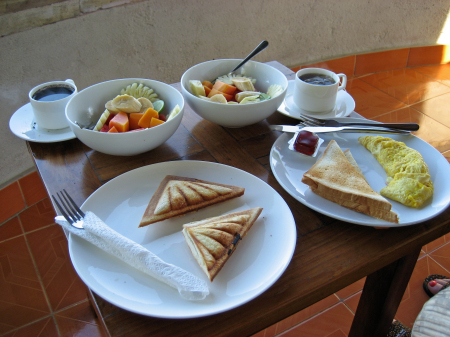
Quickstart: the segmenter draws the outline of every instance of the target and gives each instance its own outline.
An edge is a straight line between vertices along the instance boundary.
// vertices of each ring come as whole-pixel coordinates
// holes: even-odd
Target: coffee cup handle
[[[346,75],[341,73],[342,74],[337,74],[337,75],[340,79],[340,84],[338,88],[338,92],[340,90],[342,90],[346,88],[347,81],[347,77]]]
[[[66,79],[65,82],[67,82],[75,86],[75,84],[73,80],[71,79]]]

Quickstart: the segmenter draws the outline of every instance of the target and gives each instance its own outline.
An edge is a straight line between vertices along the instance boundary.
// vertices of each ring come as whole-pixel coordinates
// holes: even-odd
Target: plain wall
[[[148,78],[169,83],[178,82],[186,69],[200,62],[221,58],[243,58],[265,38],[270,46],[254,59],[263,62],[276,60],[289,67],[356,54],[409,47],[445,44],[446,22],[450,6],[450,1],[396,0],[351,0],[329,1],[303,0],[203,1],[148,0],[132,3],[116,2],[116,6],[80,14],[72,18],[6,35],[0,38],[0,187],[35,168],[23,139],[14,136],[9,127],[9,120],[15,111],[28,102],[28,91],[37,84],[53,80],[73,79],[80,90],[95,83],[117,78],[134,77]],[[0,21],[10,26],[15,22],[10,15],[2,15]],[[76,7],[78,0],[69,0]]]

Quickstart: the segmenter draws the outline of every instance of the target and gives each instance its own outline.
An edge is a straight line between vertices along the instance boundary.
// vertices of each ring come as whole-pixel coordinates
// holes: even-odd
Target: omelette
[[[358,139],[360,143],[364,146],[371,152],[387,173],[386,187],[380,190],[380,194],[385,197],[399,202],[409,207],[420,208],[433,194],[433,186],[427,165],[424,161],[422,155],[417,151],[408,147],[402,142],[395,141],[390,138],[379,136],[365,136]]]

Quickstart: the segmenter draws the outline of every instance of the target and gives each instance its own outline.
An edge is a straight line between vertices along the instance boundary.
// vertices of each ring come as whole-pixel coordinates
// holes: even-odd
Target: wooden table
[[[111,336],[247,336],[256,333],[334,293],[367,275],[364,288],[349,336],[383,336],[391,324],[420,252],[422,246],[450,232],[450,208],[433,219],[417,225],[398,228],[380,229],[346,223],[323,215],[306,207],[289,195],[279,184],[270,170],[269,155],[272,144],[282,133],[270,131],[268,124],[297,124],[295,120],[278,113],[257,124],[238,129],[224,128],[202,119],[186,105],[182,123],[174,135],[160,147],[145,154],[126,158],[106,155],[92,150],[76,139],[58,143],[28,143],[29,150],[50,196],[64,187],[80,205],[89,195],[109,180],[125,172],[143,166],[171,160],[196,160],[216,162],[236,167],[259,177],[275,189],[286,201],[295,217],[298,235],[296,249],[292,260],[286,271],[276,283],[259,297],[240,307],[221,314],[202,318],[182,320],[161,319],[137,315],[116,307],[94,294],[92,301]],[[294,73],[276,61],[268,63],[281,70],[289,79],[293,79]],[[181,89],[178,82],[174,87]]]

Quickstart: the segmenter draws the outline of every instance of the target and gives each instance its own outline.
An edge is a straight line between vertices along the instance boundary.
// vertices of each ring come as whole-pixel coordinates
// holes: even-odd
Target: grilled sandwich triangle
[[[163,179],[157,190],[151,199],[142,217],[139,227],[145,226],[174,217],[183,215],[189,212],[196,211],[202,208],[234,198],[244,195],[245,188],[217,183],[191,178],[169,175]]]
[[[262,210],[259,206],[248,210],[237,212],[190,223],[183,225],[183,234],[192,253],[198,263],[210,280],[212,282],[236,248],[237,244],[247,233],[259,216]]]

